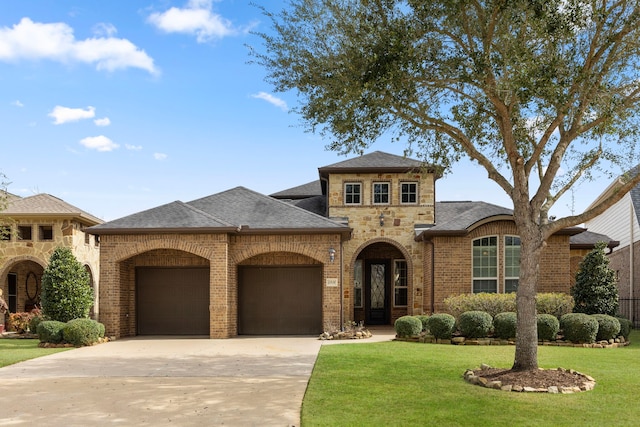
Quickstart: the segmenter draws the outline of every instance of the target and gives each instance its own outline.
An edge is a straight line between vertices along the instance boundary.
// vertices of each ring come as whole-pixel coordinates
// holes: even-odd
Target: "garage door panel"
[[[137,295],[137,322],[139,335],[209,335],[209,268],[145,268],[141,267],[136,269]]]
[[[320,333],[322,328],[322,272],[321,267],[264,267],[246,266],[239,269],[239,293],[238,324],[239,334],[261,335],[282,334],[303,335]]]

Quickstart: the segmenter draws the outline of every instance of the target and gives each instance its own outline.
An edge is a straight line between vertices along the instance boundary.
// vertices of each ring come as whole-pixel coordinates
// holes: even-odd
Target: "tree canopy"
[[[600,214],[639,182],[640,176],[623,175],[621,189],[587,211],[548,222],[548,212],[560,197],[580,182],[604,174],[611,177],[631,168],[638,159],[637,146],[640,92],[640,11],[638,1],[566,0],[291,0],[287,9],[276,13],[263,9],[271,20],[273,32],[261,33],[266,51],[252,50],[257,62],[267,69],[267,79],[279,91],[296,91],[300,100],[298,112],[308,128],[331,138],[328,148],[344,153],[361,152],[379,139],[391,137],[406,143],[406,152],[419,154],[426,162],[446,168],[463,155],[480,164],[513,201],[514,219],[522,240],[521,272],[518,293],[518,338],[514,368],[531,369],[537,366],[535,312],[535,295],[540,255],[546,239],[563,228],[574,226]]]

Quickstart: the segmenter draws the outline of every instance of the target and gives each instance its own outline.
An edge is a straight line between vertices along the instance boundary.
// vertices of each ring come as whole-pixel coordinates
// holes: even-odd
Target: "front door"
[[[365,302],[366,306],[365,321],[367,325],[385,325],[389,323],[390,314],[389,293],[390,273],[389,262],[386,260],[371,260],[366,263],[365,286]]]

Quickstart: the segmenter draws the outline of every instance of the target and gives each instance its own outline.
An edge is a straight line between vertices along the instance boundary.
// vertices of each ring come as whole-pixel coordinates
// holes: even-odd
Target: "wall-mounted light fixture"
[[[384,219],[385,221],[384,213],[381,212],[379,218],[379,222],[380,226],[384,226]]]
[[[329,259],[332,264],[335,260],[335,258],[336,250],[332,247],[328,250],[329,254]]]

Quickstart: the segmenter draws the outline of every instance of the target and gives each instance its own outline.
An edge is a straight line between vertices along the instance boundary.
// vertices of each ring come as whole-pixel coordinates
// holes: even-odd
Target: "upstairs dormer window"
[[[405,183],[401,183],[401,204],[417,204],[417,183],[413,182],[407,182]]]
[[[345,198],[345,205],[361,205],[361,183],[345,183],[345,192],[344,190]]]
[[[383,182],[374,182],[373,185],[373,204],[389,204],[389,183]]]

